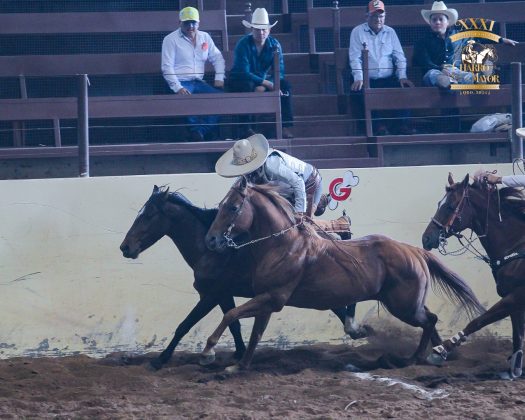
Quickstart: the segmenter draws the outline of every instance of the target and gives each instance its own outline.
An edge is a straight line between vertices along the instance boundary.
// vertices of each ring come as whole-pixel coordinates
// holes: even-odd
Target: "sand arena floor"
[[[198,353],[176,352],[169,364],[159,372],[149,369],[149,361],[157,355],[153,353],[144,355],[112,354],[102,359],[94,359],[82,355],[62,358],[17,358],[0,361],[0,418],[197,418],[229,419],[306,418],[345,418],[454,419],[461,418],[484,419],[525,419],[525,380],[505,381],[498,379],[497,372],[505,367],[511,351],[511,340],[490,336],[477,337],[466,343],[444,367],[414,366],[401,369],[375,369],[357,373],[349,371],[349,364],[370,367],[386,348],[399,355],[408,354],[415,348],[418,334],[401,334],[396,330],[379,331],[362,345],[313,345],[284,350],[265,347],[257,350],[251,370],[232,376],[225,376],[222,369],[232,363],[231,351],[219,351],[216,363],[204,368],[198,364]]]

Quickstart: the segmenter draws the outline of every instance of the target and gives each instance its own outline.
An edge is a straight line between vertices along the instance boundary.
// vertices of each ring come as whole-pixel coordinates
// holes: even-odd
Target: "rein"
[[[238,249],[242,248],[249,245],[260,242],[273,237],[278,237],[283,235],[287,232],[303,224],[306,217],[302,216],[299,222],[289,227],[277,232],[271,234],[264,237],[258,238],[242,244],[237,244],[230,235],[235,225],[236,218],[242,213],[243,208],[246,198],[246,194],[234,186],[232,189],[236,191],[243,199],[241,204],[235,215],[227,229],[223,234],[224,239],[225,238],[227,246],[231,248]]]

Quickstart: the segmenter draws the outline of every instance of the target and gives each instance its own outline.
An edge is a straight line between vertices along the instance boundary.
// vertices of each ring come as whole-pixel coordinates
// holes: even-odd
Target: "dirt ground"
[[[198,364],[198,353],[176,352],[171,362],[159,372],[149,369],[149,361],[157,355],[153,353],[144,355],[112,354],[102,359],[94,359],[82,355],[60,358],[17,358],[0,361],[0,418],[42,417],[67,418],[182,418],[245,419],[289,418],[293,419],[316,418],[352,418],[449,419],[465,418],[480,419],[525,419],[525,380],[506,381],[498,379],[497,373],[505,368],[511,351],[510,340],[487,336],[475,338],[465,344],[444,367],[414,366],[401,369],[369,369],[385,349],[399,355],[408,354],[416,347],[417,334],[407,334],[394,330],[380,331],[363,344],[312,345],[283,350],[265,347],[258,349],[251,370],[232,376],[225,376],[222,369],[232,363],[231,351],[219,351],[216,363],[204,368]],[[357,374],[352,366],[360,366],[362,371]]]

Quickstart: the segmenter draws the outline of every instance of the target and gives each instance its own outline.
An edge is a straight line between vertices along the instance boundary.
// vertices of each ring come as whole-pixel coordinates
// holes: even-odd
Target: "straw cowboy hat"
[[[261,134],[256,134],[247,138],[236,141],[232,148],[225,152],[216,163],[215,168],[218,175],[225,177],[236,177],[250,173],[261,167],[265,162],[271,150],[267,139]]]
[[[518,128],[517,130],[516,128],[516,133],[520,138],[525,139],[525,128]]]
[[[258,8],[252,13],[251,23],[244,20],[242,22],[243,25],[248,28],[263,29],[269,29],[276,25],[277,21],[270,25],[269,21],[269,17],[267,12],[265,8]]]
[[[430,16],[433,14],[442,14],[448,17],[448,27],[453,26],[456,22],[458,18],[458,13],[456,9],[448,8],[443,1],[434,1],[431,10],[421,10],[422,17],[427,22],[425,23],[430,24]]]

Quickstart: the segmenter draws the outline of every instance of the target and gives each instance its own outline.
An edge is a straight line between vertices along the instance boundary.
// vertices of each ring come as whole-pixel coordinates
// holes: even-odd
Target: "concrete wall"
[[[199,298],[192,287],[192,274],[171,241],[165,237],[136,260],[122,258],[119,246],[138,211],[150,195],[153,185],[169,184],[172,189],[179,189],[198,206],[214,207],[226,193],[232,181],[211,174],[143,176],[0,181],[0,326],[0,357],[27,355],[62,355],[79,352],[91,355],[102,355],[116,350],[141,351],[159,350],[166,345],[176,327]],[[349,198],[324,217],[339,217],[343,208],[351,215],[355,236],[362,236],[371,233],[382,233],[399,240],[420,246],[422,233],[443,194],[448,172],[452,171],[458,179],[480,167],[474,165],[451,167],[417,167],[358,169],[352,172],[360,178]],[[328,312],[287,308],[273,317],[262,342],[284,345],[318,341],[341,343],[344,335],[338,320]],[[498,299],[488,265],[465,255],[460,257],[441,257],[446,264],[469,280],[482,302],[493,303]],[[459,316],[453,305],[431,293],[429,305],[440,317],[439,329],[446,335],[464,326],[465,319]],[[188,334],[179,348],[199,350],[220,319],[220,312],[216,310]],[[372,302],[358,305],[358,316],[371,322],[392,319]],[[348,170],[322,170],[325,191],[332,179],[343,176]],[[509,324],[505,322],[497,327],[500,334],[510,334]],[[500,173],[511,173],[511,165],[496,165]],[[248,337],[251,320],[242,321],[244,335]],[[231,345],[232,339],[225,333],[221,345]]]

